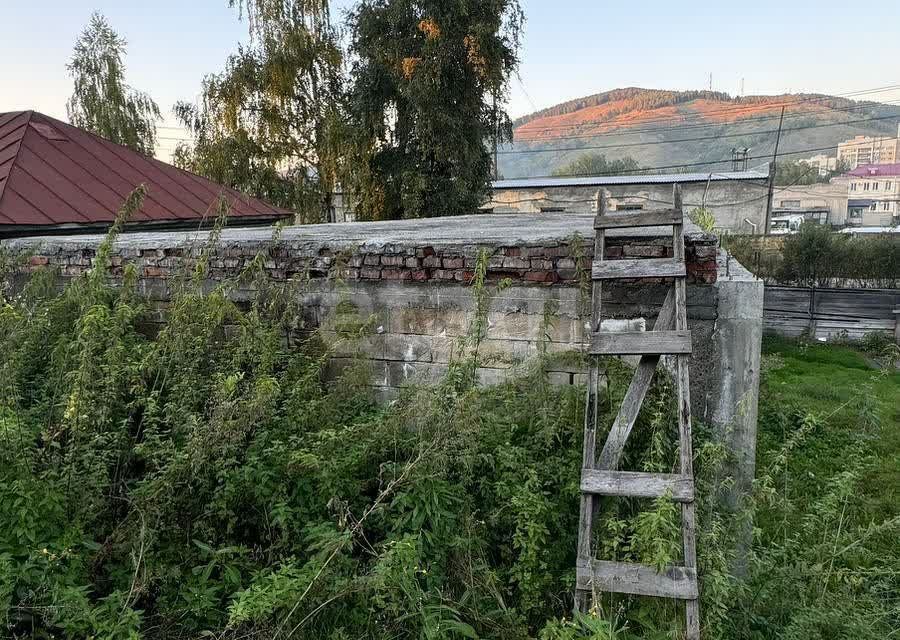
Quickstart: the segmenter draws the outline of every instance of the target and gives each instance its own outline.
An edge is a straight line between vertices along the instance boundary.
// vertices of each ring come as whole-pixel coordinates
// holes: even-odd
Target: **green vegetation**
[[[177,165],[298,212],[302,221],[326,220],[338,183],[360,219],[395,219],[470,213],[483,203],[493,170],[488,143],[511,138],[511,124],[503,108],[510,75],[516,68],[523,16],[517,0],[467,0],[450,3],[433,0],[361,0],[346,13],[346,24],[332,24],[328,0],[228,0],[249,17],[251,43],[228,58],[223,72],[205,77],[202,104],[179,103],[174,110],[182,123],[194,133],[194,143],[181,145],[174,158]]]
[[[123,59],[126,53],[126,42],[111,27],[101,14],[94,12],[88,25],[77,40],[71,60],[66,67],[74,82],[74,91],[66,105],[68,117],[71,123],[116,143],[121,144],[146,155],[153,155],[156,141],[156,122],[160,117],[160,111],[156,103],[146,94],[131,88],[125,83]]]
[[[759,277],[771,283],[811,286],[846,286],[896,288],[900,282],[900,241],[888,234],[855,237],[834,233],[828,226],[805,222],[796,234],[785,236],[780,248],[767,243],[773,239],[748,236],[722,236],[722,244],[742,264]]]
[[[518,0],[364,0],[355,6],[349,17],[351,41],[348,51],[353,64],[348,85],[348,110],[351,126],[350,186],[361,214],[366,218],[389,219],[449,215],[474,212],[485,201],[493,168],[487,144],[512,137],[510,121],[502,108],[510,76],[517,67],[523,16]]]
[[[166,327],[154,330],[130,268],[121,287],[111,287],[107,273],[111,240],[143,195],[136,191],[96,258],[96,268],[60,291],[51,272],[38,272],[20,294],[2,298],[0,321],[0,622],[4,637],[82,639],[261,638],[462,638],[554,640],[675,637],[681,607],[672,602],[604,595],[589,617],[571,620],[584,390],[550,386],[540,357],[497,387],[477,388],[475,368],[492,293],[484,286],[485,259],[481,259],[472,287],[477,312],[447,376],[434,386],[415,388],[388,409],[371,403],[364,361],[330,381],[324,371],[333,346],[300,333],[297,285],[274,284],[260,274],[266,252],[237,281],[204,290],[205,254],[176,281]],[[728,456],[702,424],[696,427],[703,626],[707,638],[763,639],[888,638],[900,625],[896,598],[900,585],[900,518],[897,514],[900,374],[871,368],[865,356],[848,348],[774,342],[766,344],[758,473],[752,499],[728,511],[719,500],[730,488]],[[664,565],[677,560],[680,535],[675,504],[666,500],[604,502],[599,550],[601,556]],[[651,391],[624,460],[626,468],[662,471],[672,467],[676,432],[670,381],[663,373]],[[353,341],[371,329],[347,298],[334,318],[340,341]],[[623,396],[631,373],[621,362],[606,365],[611,405]],[[230,301],[237,285],[252,284],[258,295],[246,306]],[[750,518],[757,524],[745,556],[735,555]],[[731,571],[743,565],[746,581]]]
[[[553,176],[597,176],[616,175],[638,171],[642,168],[637,161],[627,156],[622,158],[609,161],[604,154],[596,153],[589,153],[581,156],[564,166],[554,171]]]
[[[817,168],[798,160],[787,159],[778,161],[776,165],[775,182],[776,185],[810,185],[818,183],[828,183],[832,177],[846,173],[850,168],[842,162],[834,171],[829,171],[825,175],[821,175]]]
[[[715,217],[711,210],[705,207],[696,207],[689,212],[689,219],[701,229],[707,232],[713,232],[715,228],[716,222]]]
[[[251,41],[227,59],[224,71],[204,78],[201,103],[181,102],[175,106],[176,116],[194,135],[192,144],[180,144],[173,158],[176,165],[297,212],[307,222],[323,221],[337,177],[339,148],[336,138],[341,128],[341,56],[337,33],[330,20],[327,0],[229,0],[249,18]]]

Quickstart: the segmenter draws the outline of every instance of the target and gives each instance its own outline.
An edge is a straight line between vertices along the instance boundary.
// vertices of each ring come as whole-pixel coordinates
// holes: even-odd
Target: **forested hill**
[[[514,122],[515,141],[500,148],[500,173],[507,178],[548,175],[565,169],[568,164],[586,154],[604,154],[608,160],[631,157],[644,167],[666,167],[665,171],[679,171],[672,165],[693,165],[679,170],[702,171],[730,169],[731,148],[751,148],[751,166],[769,161],[773,152],[781,109],[786,108],[779,153],[798,159],[821,153],[836,155],[836,144],[857,135],[897,136],[900,106],[815,94],[732,97],[725,93],[706,91],[669,91],[626,87],[573,100],[524,116]],[[730,159],[727,163],[699,164]],[[877,94],[865,97],[877,99]]]

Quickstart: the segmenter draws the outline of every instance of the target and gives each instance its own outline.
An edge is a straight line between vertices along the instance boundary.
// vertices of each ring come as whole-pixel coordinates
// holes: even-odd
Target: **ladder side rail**
[[[590,355],[585,410],[582,468],[595,469],[596,461],[596,429],[599,411],[599,359]],[[589,564],[593,557],[592,542],[595,516],[598,503],[595,495],[582,493],[580,501],[580,511],[577,556],[580,564]],[[600,329],[602,317],[602,282],[594,279],[592,287],[590,330],[592,334]],[[585,613],[590,609],[593,595],[591,591],[579,590],[576,585],[575,604],[577,611]],[[593,261],[603,260],[605,252],[605,230],[597,229],[595,233]],[[604,192],[601,187],[597,196],[597,218],[602,218],[606,212],[606,200]]]
[[[677,390],[679,406],[678,414],[679,432],[679,466],[681,475],[693,478],[690,393],[689,376],[689,355],[676,355]],[[682,503],[682,527],[684,554],[684,566],[686,570],[697,572],[695,502]],[[675,279],[675,330],[687,330],[686,291],[686,278]],[[699,640],[699,599],[686,600],[686,639],[691,640]],[[684,227],[683,223],[673,226],[673,258],[685,262]],[[681,186],[676,184],[673,189],[674,209],[683,210]]]

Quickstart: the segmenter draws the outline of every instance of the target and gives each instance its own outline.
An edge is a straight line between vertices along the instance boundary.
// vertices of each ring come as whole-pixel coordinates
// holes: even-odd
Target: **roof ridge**
[[[15,168],[25,135],[27,135],[28,129],[35,112],[34,110],[22,110],[19,114],[28,114],[22,128],[23,130],[21,135],[15,143],[15,151],[10,162],[10,167],[4,179],[0,180],[0,203],[4,194],[5,188],[10,181],[10,177],[14,168]]]
[[[103,136],[34,110],[0,113],[0,143],[3,147],[0,177],[0,226],[34,224],[38,225],[72,223],[83,225],[87,220],[110,223],[123,199],[137,184],[145,183],[150,190],[138,218],[149,221],[166,220],[188,222],[208,218],[219,195],[231,202],[231,217],[237,220],[247,217],[278,218],[289,216],[290,212],[227,185],[221,184],[188,170],[113,142]],[[56,198],[63,200],[70,207],[61,207]]]

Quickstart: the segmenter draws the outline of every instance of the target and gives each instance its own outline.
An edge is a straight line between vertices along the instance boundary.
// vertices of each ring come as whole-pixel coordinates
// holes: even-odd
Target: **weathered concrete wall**
[[[768,193],[768,184],[766,180],[687,182],[682,184],[683,196],[686,211],[704,204],[715,216],[717,229],[740,234],[763,234]],[[566,213],[583,213],[593,211],[599,186],[564,186],[535,188],[495,189],[485,207],[491,209],[496,213],[537,213],[542,211],[559,210]],[[672,204],[672,185],[668,183],[635,185],[603,185],[611,210],[626,207],[641,207],[645,209],[657,209]]]
[[[227,229],[209,253],[209,274],[212,281],[234,278],[262,252],[264,270],[273,281],[298,281],[306,329],[317,329],[327,338],[334,334],[339,302],[349,300],[362,317],[371,317],[373,332],[359,344],[340,346],[332,366],[340,368],[359,355],[372,361],[374,390],[386,400],[412,382],[434,380],[445,372],[461,336],[466,333],[473,314],[473,299],[469,286],[480,251],[487,253],[487,282],[509,281],[510,285],[491,300],[486,337],[481,347],[479,376],[486,382],[499,381],[512,365],[536,354],[543,340],[551,352],[582,349],[586,341],[585,293],[593,250],[592,215],[480,215],[404,222],[315,225],[285,228],[274,243],[269,229]],[[742,459],[740,474],[746,484],[752,478],[762,305],[760,283],[731,263],[728,277],[717,259],[717,238],[688,225],[686,240],[689,326],[693,333],[694,351],[691,362],[692,400],[696,418],[719,426]],[[117,240],[112,257],[112,275],[121,275],[127,263],[136,266],[142,289],[164,312],[174,278],[200,256],[207,233],[128,233]],[[75,277],[90,268],[101,236],[76,236],[3,241],[5,248],[31,252],[28,269],[56,267],[64,277]],[[632,326],[651,326],[669,286],[658,279],[612,282],[604,287],[604,316],[629,321]],[[671,256],[671,229],[608,230],[606,258]],[[560,363],[550,368],[554,383],[577,384],[583,379],[579,366]],[[541,330],[547,305],[553,306],[555,318],[549,329]],[[252,290],[237,288],[236,298],[253,296]]]

